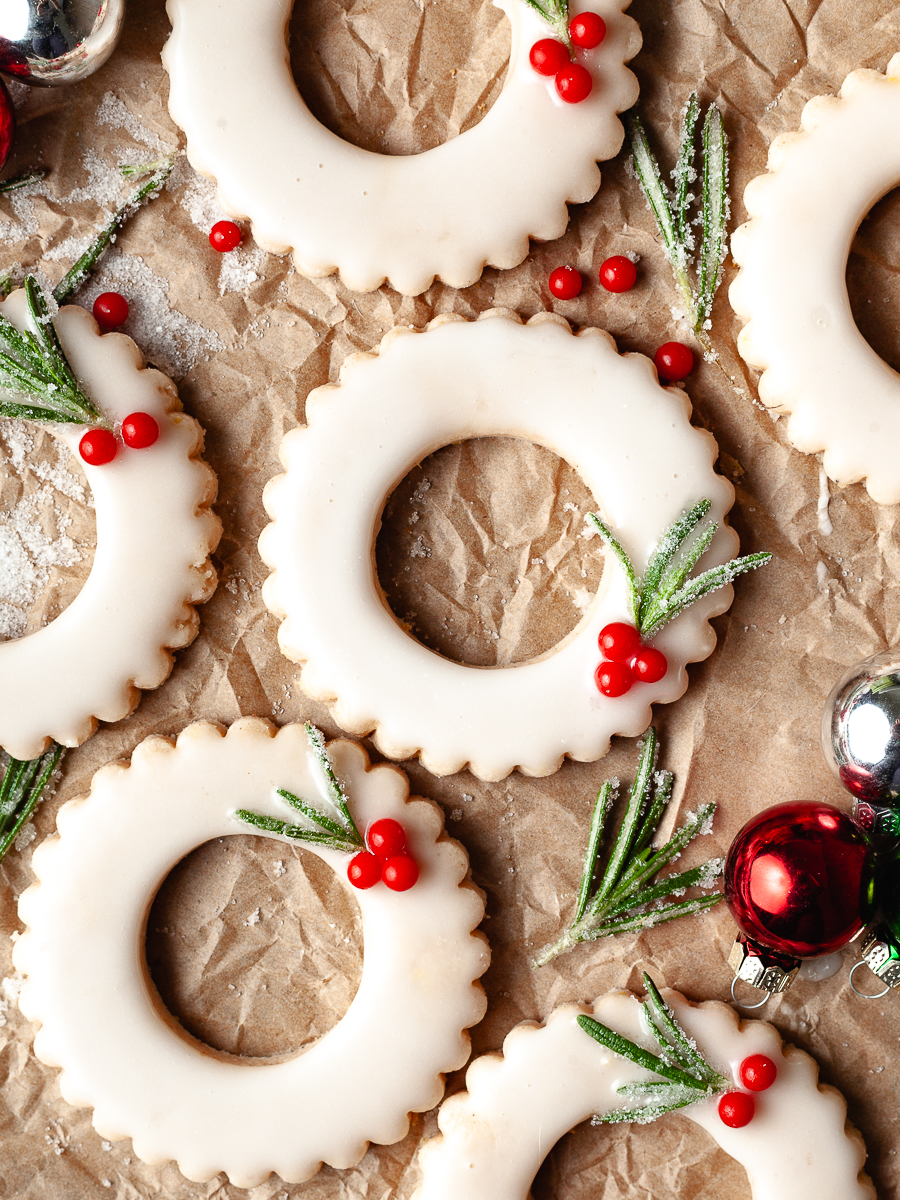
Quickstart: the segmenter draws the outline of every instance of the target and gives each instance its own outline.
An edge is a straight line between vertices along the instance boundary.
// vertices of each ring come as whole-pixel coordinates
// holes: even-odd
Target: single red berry
[[[765,1090],[772,1086],[777,1076],[777,1068],[775,1064],[767,1055],[756,1054],[746,1058],[741,1062],[739,1070],[741,1081],[745,1087],[754,1092]]]
[[[571,266],[566,265],[557,268],[550,274],[548,283],[549,289],[556,298],[565,300],[572,299],[579,295],[583,286],[583,280],[579,271]]]
[[[155,443],[159,436],[159,427],[157,422],[151,415],[144,412],[135,412],[126,417],[122,423],[121,429],[123,442],[129,447],[139,449],[147,448]]]
[[[604,21],[598,14],[589,11],[576,15],[569,23],[569,34],[572,41],[575,45],[583,49],[592,49],[601,44],[606,35],[606,25]]]
[[[565,102],[574,104],[584,101],[591,93],[593,86],[593,80],[591,74],[585,67],[578,63],[569,62],[556,73],[555,84],[558,93]]]
[[[601,663],[597,668],[594,675],[595,683],[601,693],[609,697],[617,697],[623,695],[629,691],[634,681],[634,677],[629,665],[625,662],[611,661]]]
[[[694,367],[694,356],[690,348],[682,343],[673,341],[665,343],[657,351],[654,357],[654,363],[660,378],[666,382],[678,382],[683,380],[690,374]]]
[[[233,251],[241,243],[242,235],[240,228],[233,221],[221,220],[214,225],[209,235],[209,241],[213,248],[221,253]]]
[[[106,464],[113,460],[117,451],[117,442],[111,431],[104,429],[91,429],[82,436],[79,445],[79,451],[83,460],[89,464],[98,466]]]
[[[651,646],[644,646],[637,653],[630,664],[635,678],[638,682],[653,683],[657,682],[665,676],[668,668],[667,659],[663,653]]]
[[[404,853],[406,849],[406,836],[402,825],[394,819],[385,818],[376,821],[370,826],[367,833],[366,840],[369,850],[381,859],[387,859]]]
[[[530,62],[534,70],[538,73],[545,76],[555,76],[560,69],[569,61],[569,54],[565,45],[557,40],[549,38],[544,38],[533,44],[529,53]]]
[[[417,881],[419,876],[418,866],[413,858],[405,854],[399,854],[382,861],[381,870],[381,877],[386,886],[395,891],[406,891],[413,887]]]
[[[755,1102],[750,1093],[737,1091],[727,1093],[720,1098],[718,1105],[718,1111],[720,1118],[724,1124],[732,1128],[740,1128],[747,1125],[753,1118],[755,1110]]]
[[[598,639],[598,645],[606,659],[614,661],[624,661],[634,656],[640,648],[640,636],[637,630],[633,625],[622,622],[615,622],[607,625],[601,630]]]
[[[370,888],[380,881],[382,873],[382,864],[373,854],[363,851],[354,856],[348,865],[347,872],[348,879],[354,887],[363,890]]]
[[[105,332],[117,329],[125,323],[129,314],[129,306],[127,300],[120,294],[116,292],[105,292],[98,296],[94,302],[92,312],[100,327]]]
[[[621,255],[615,255],[604,261],[600,268],[599,275],[600,282],[607,291],[615,293],[623,293],[631,289],[636,282],[637,274],[635,265],[628,257]]]

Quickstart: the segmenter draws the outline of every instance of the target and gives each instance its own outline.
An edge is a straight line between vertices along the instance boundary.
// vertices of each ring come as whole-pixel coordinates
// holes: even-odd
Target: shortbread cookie
[[[292,251],[297,269],[314,278],[339,271],[345,285],[366,292],[386,281],[406,295],[421,294],[436,277],[457,288],[475,283],[486,264],[508,269],[527,257],[530,237],[548,241],[562,235],[568,223],[567,203],[586,203],[600,187],[597,163],[615,156],[623,143],[623,127],[617,116],[637,101],[638,82],[625,65],[641,47],[638,25],[622,13],[630,0],[595,0],[586,7],[602,15],[608,32],[599,48],[580,54],[595,80],[591,95],[579,104],[566,104],[556,94],[553,79],[536,74],[529,62],[529,48],[552,30],[524,0],[499,0],[511,26],[511,57],[502,93],[480,123],[450,141],[417,155],[380,156],[341,140],[311,116],[292,79],[285,42],[291,5],[277,0],[167,0],[174,31],[162,55],[170,77],[170,113],[187,137],[187,154],[195,169],[216,179],[221,206],[233,216],[250,218],[256,242],[278,254]]]
[[[400,820],[420,873],[415,887],[400,894],[381,885],[353,893],[360,907],[365,942],[362,981],[348,1012],[326,1035],[292,1060],[249,1066],[218,1055],[185,1034],[164,1009],[147,977],[142,951],[146,920],[155,893],[171,869],[198,845],[248,829],[234,814],[246,805],[280,817],[285,813],[275,790],[283,788],[314,803],[326,795],[302,725],[290,725],[276,733],[266,721],[242,719],[225,732],[206,722],[187,727],[176,743],[153,737],[137,747],[129,765],[113,764],[96,773],[90,794],[64,805],[58,816],[59,835],[40,845],[32,863],[40,881],[21,896],[20,914],[28,929],[15,946],[15,964],[27,977],[21,993],[21,1010],[40,1026],[34,1049],[41,1061],[62,1068],[61,1093],[72,1105],[92,1107],[97,1132],[110,1140],[132,1137],[136,1154],[148,1164],[174,1159],[187,1178],[204,1182],[223,1170],[238,1187],[254,1187],[274,1171],[289,1183],[311,1178],[323,1162],[345,1169],[360,1160],[369,1141],[391,1144],[407,1134],[410,1112],[426,1111],[442,1098],[442,1073],[463,1066],[470,1052],[467,1028],[481,1020],[486,1002],[478,980],[489,963],[486,941],[474,931],[485,911],[481,893],[466,881],[467,857],[461,846],[445,836],[438,806],[409,796],[406,778],[395,766],[370,766],[363,749],[347,741],[331,743],[330,756],[358,828],[384,817]],[[312,846],[347,886],[347,854]]]
[[[654,1076],[591,1040],[576,1021],[585,1012],[638,1044],[651,1047],[636,997],[619,991],[597,1000],[591,1008],[569,1004],[554,1011],[544,1026],[521,1024],[505,1040],[502,1053],[477,1058],[467,1071],[466,1091],[451,1097],[441,1106],[438,1121],[442,1136],[425,1144],[420,1152],[421,1184],[413,1200],[525,1200],[540,1163],[559,1138],[582,1121],[629,1107],[616,1088]],[[817,1083],[817,1066],[807,1054],[783,1043],[773,1026],[759,1021],[741,1022],[729,1006],[711,1002],[696,1007],[674,992],[666,997],[678,1021],[706,1058],[740,1088],[739,1065],[751,1055],[764,1054],[777,1069],[776,1082],[755,1097],[755,1112],[749,1124],[731,1129],[720,1119],[716,1099],[705,1099],[681,1110],[746,1169],[754,1200],[875,1200],[874,1190],[862,1170],[866,1154],[860,1136],[846,1126],[846,1105],[837,1090]]]
[[[153,445],[141,450],[124,449],[102,467],[82,463],[94,499],[97,542],[91,573],[74,601],[51,623],[21,639],[0,643],[0,745],[15,758],[30,759],[45,751],[51,740],[74,747],[90,736],[99,720],[118,721],[134,710],[142,689],[158,687],[172,671],[172,650],[191,643],[200,625],[194,605],[209,599],[217,581],[209,557],[219,540],[221,525],[209,508],[216,495],[216,477],[200,457],[204,431],[182,411],[173,383],[158,371],[146,368],[138,347],[125,334],[100,335],[96,322],[86,311],[73,305],[62,309],[53,321],[73,370],[103,414],[114,425],[136,411],[154,418],[161,432]],[[19,328],[25,328],[27,308],[24,290],[0,303],[0,311]],[[85,427],[61,424],[56,431],[76,456]]]
[[[900,437],[900,377],[869,347],[853,321],[845,280],[847,259],[856,229],[874,203],[900,182],[900,54],[890,61],[885,75],[869,70],[856,71],[845,79],[839,97],[816,97],[804,107],[800,131],[776,138],[769,150],[768,173],[751,181],[744,195],[750,219],[733,234],[732,253],[742,270],[730,288],[731,306],[747,322],[737,344],[748,364],[762,370],[758,392],[765,405],[790,414],[786,432],[794,447],[809,454],[823,451],[826,475],[842,485],[864,480],[872,498],[883,505],[900,502],[900,459],[895,451]]]
[[[605,755],[612,735],[638,736],[650,723],[651,703],[676,701],[687,687],[686,663],[708,657],[716,641],[708,619],[729,607],[731,587],[705,596],[661,631],[653,641],[669,662],[665,677],[610,699],[594,683],[598,633],[609,623],[631,619],[627,575],[608,555],[598,593],[577,628],[544,656],[509,668],[482,669],[451,662],[417,643],[388,610],[375,574],[373,548],[385,500],[412,467],[441,446],[475,437],[516,436],[547,446],[580,472],[607,522],[641,574],[659,537],[683,512],[708,497],[713,519],[721,523],[733,499],[733,487],[712,469],[718,451],[712,437],[690,425],[690,403],[684,392],[660,387],[651,363],[639,355],[619,356],[608,333],[590,329],[576,337],[560,318],[541,316],[525,327],[508,314],[494,314],[474,323],[440,317],[425,334],[397,328],[383,340],[377,354],[353,356],[342,368],[340,386],[319,388],[307,398],[307,426],[287,433],[280,452],[286,473],[269,482],[263,499],[273,522],[260,537],[260,554],[274,572],[263,587],[265,603],[282,621],[278,640],[287,658],[302,664],[301,685],[311,696],[330,702],[340,727],[359,735],[372,734],[381,752],[398,760],[419,754],[428,770],[441,776],[469,767],[484,780],[500,780],[516,767],[533,776],[555,772],[565,756],[589,762]],[[738,546],[735,532],[721,526],[704,561],[713,566],[726,562]]]

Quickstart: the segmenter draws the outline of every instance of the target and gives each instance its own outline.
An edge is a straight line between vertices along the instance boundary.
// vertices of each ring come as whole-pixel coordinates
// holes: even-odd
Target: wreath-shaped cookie
[[[854,323],[845,282],[846,263],[855,231],[871,207],[900,181],[900,54],[891,59],[885,75],[867,69],[849,74],[838,97],[816,97],[804,107],[800,132],[779,136],[769,149],[768,172],[750,182],[744,197],[750,220],[733,234],[732,253],[742,270],[729,289],[733,310],[747,322],[739,338],[739,350],[749,364],[762,370],[758,391],[764,404],[790,414],[786,432],[794,447],[807,453],[824,452],[824,468],[829,477],[842,485],[864,480],[873,499],[886,505],[900,502],[900,376],[875,354]]]
[[[690,426],[690,404],[684,392],[660,387],[650,361],[638,355],[619,356],[609,335],[594,329],[575,336],[561,318],[541,317],[524,326],[508,314],[494,314],[474,323],[441,317],[422,334],[399,328],[383,340],[377,354],[353,356],[342,368],[340,386],[319,388],[307,398],[307,426],[287,433],[280,452],[286,473],[269,482],[263,499],[273,523],[260,536],[260,554],[273,571],[263,588],[265,603],[282,620],[278,642],[288,658],[302,664],[301,685],[310,695],[332,703],[339,726],[358,735],[372,734],[382,752],[399,760],[419,754],[429,771],[443,775],[469,767],[484,780],[498,780],[518,766],[527,774],[546,775],[557,770],[565,756],[588,762],[605,755],[612,735],[637,736],[650,722],[651,703],[675,701],[687,687],[686,663],[708,657],[716,641],[708,619],[729,607],[730,587],[702,597],[653,638],[668,665],[664,675],[615,697],[601,694],[594,678],[599,633],[612,623],[628,621],[635,606],[631,583],[643,573],[662,533],[705,499],[719,525],[733,500],[733,487],[713,470],[717,450],[711,435]],[[578,470],[602,510],[606,530],[630,560],[628,570],[608,559],[597,595],[580,624],[558,645],[539,658],[507,668],[482,669],[451,662],[413,640],[388,609],[375,574],[373,549],[384,501],[412,467],[441,446],[480,436],[516,436],[547,446]],[[709,527],[708,562],[722,565],[737,546],[734,531]]]
[[[345,740],[330,744],[330,760],[353,819],[361,831],[378,820],[401,823],[420,876],[411,890],[398,892],[379,884],[353,893],[360,905],[365,943],[363,973],[358,993],[338,1025],[296,1058],[251,1067],[217,1055],[178,1029],[146,978],[142,950],[146,919],[154,894],[174,865],[203,842],[247,830],[239,812],[248,803],[284,828],[281,789],[312,811],[328,800],[318,743],[297,724],[276,731],[265,721],[247,718],[227,730],[203,722],[189,726],[174,743],[156,736],[137,746],[129,765],[113,764],[96,773],[89,795],[63,805],[58,817],[59,836],[44,841],[32,860],[39,881],[20,897],[20,916],[28,928],[15,947],[15,966],[27,976],[21,995],[21,1010],[40,1026],[34,1049],[41,1061],[62,1068],[61,1092],[72,1105],[94,1107],[93,1124],[105,1139],[133,1138],[135,1153],[149,1164],[175,1159],[187,1178],[204,1182],[224,1170],[237,1187],[254,1187],[274,1171],[286,1182],[305,1181],[325,1162],[344,1169],[359,1161],[369,1141],[391,1144],[407,1134],[410,1112],[425,1111],[440,1102],[444,1072],[463,1066],[470,1052],[467,1028],[481,1020],[486,1002],[478,980],[489,963],[486,941],[474,931],[484,913],[483,895],[466,880],[468,861],[462,846],[446,837],[437,805],[408,795],[407,779],[395,766],[371,766],[362,748]],[[311,847],[347,885],[347,854],[317,839],[310,821]]]
[[[420,1152],[421,1184],[413,1200],[525,1200],[540,1164],[559,1138],[586,1119],[652,1121],[662,1106],[681,1107],[677,1077],[687,1062],[708,1059],[717,1067],[723,1084],[739,1089],[746,1075],[740,1068],[765,1058],[764,1071],[751,1076],[756,1102],[739,1090],[730,1094],[748,1097],[723,1109],[713,1087],[710,1096],[682,1108],[685,1115],[706,1130],[719,1146],[746,1168],[755,1200],[876,1200],[873,1187],[862,1171],[866,1153],[860,1136],[846,1126],[846,1105],[837,1090],[817,1083],[817,1064],[804,1052],[783,1043],[773,1026],[759,1021],[741,1022],[730,1007],[717,1002],[694,1006],[674,992],[666,997],[677,1021],[692,1041],[676,1054],[670,1045],[661,1055],[669,1079],[654,1074],[587,1036],[593,1017],[614,1033],[659,1053],[641,1005],[631,993],[611,992],[589,1007],[569,1005],[556,1009],[542,1027],[529,1022],[515,1027],[505,1040],[502,1053],[476,1059],[466,1073],[466,1091],[448,1098],[437,1117],[442,1136],[425,1144]],[[643,1095],[646,1108],[635,1110],[634,1096]]]
[[[187,136],[187,154],[197,170],[216,179],[221,206],[233,216],[250,218],[257,242],[278,254],[292,251],[297,269],[314,278],[338,271],[346,285],[367,292],[386,281],[403,294],[421,294],[436,277],[457,288],[475,283],[486,264],[509,269],[526,258],[530,238],[549,240],[561,236],[568,223],[567,203],[587,202],[600,186],[597,162],[613,157],[621,147],[624,131],[616,114],[635,104],[638,81],[624,65],[641,47],[638,26],[622,14],[630,0],[595,0],[586,6],[606,22],[606,38],[589,56],[595,84],[589,97],[576,105],[561,102],[552,80],[536,73],[529,61],[529,48],[551,31],[525,0],[500,0],[511,26],[511,57],[502,93],[480,123],[447,143],[411,157],[378,155],[346,143],[319,123],[306,107],[291,76],[286,47],[286,28],[292,6],[278,0],[167,0],[174,30],[162,57],[170,77],[169,112]]]
[[[83,309],[71,305],[60,310],[52,322],[72,370],[108,426],[101,431],[116,457],[97,466],[81,456],[96,509],[97,544],[91,573],[74,601],[50,624],[18,640],[0,643],[0,746],[17,759],[34,759],[54,740],[67,747],[81,744],[101,721],[118,721],[135,709],[141,689],[158,687],[172,670],[172,650],[191,643],[200,625],[194,605],[209,599],[217,579],[208,557],[218,542],[222,526],[209,508],[216,495],[216,477],[200,457],[204,433],[195,420],[183,414],[173,383],[158,371],[145,368],[142,354],[131,339],[119,333],[101,335],[93,318]],[[144,418],[155,431],[153,444],[138,449],[122,444],[117,452],[113,433],[130,414]],[[26,291],[17,291],[0,304],[0,313],[19,329],[27,328],[30,319]],[[77,456],[85,432],[83,424],[61,424],[54,428]]]

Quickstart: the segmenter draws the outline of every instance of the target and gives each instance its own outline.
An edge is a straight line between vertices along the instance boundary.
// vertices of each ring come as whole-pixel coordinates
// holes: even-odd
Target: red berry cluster
[[[111,430],[100,428],[87,430],[79,442],[79,451],[82,458],[86,463],[96,466],[105,465],[114,459],[118,450],[117,439]],[[144,412],[135,412],[126,417],[121,423],[121,438],[125,446],[136,449],[143,449],[153,445],[159,437],[159,427],[157,421],[151,415]]]
[[[558,94],[567,103],[579,103],[589,96],[593,87],[593,79],[588,69],[579,63],[571,61],[567,47],[561,42],[552,38],[544,38],[535,43],[531,48],[529,56],[533,70],[544,76],[553,77]],[[587,50],[597,48],[606,36],[606,25],[602,18],[592,12],[586,12],[572,17],[568,27],[569,37],[576,47]]]
[[[739,1071],[741,1082],[750,1091],[746,1092],[737,1091],[729,1092],[722,1096],[718,1104],[718,1113],[723,1123],[732,1128],[739,1128],[747,1125],[753,1118],[755,1111],[755,1102],[750,1092],[759,1092],[767,1089],[774,1083],[777,1075],[777,1067],[769,1057],[761,1054],[755,1054],[741,1061]]]
[[[657,649],[643,644],[639,632],[633,625],[622,622],[607,624],[600,632],[598,643],[605,660],[597,667],[594,677],[598,689],[606,696],[617,697],[626,694],[635,682],[655,683],[665,676],[668,666],[665,656]]]
[[[369,828],[366,835],[367,851],[362,851],[355,855],[347,867],[348,878],[354,887],[365,890],[382,881],[392,890],[405,891],[414,886],[418,879],[419,873],[417,864],[408,852],[405,832],[401,823],[389,818],[384,818],[374,822]]]

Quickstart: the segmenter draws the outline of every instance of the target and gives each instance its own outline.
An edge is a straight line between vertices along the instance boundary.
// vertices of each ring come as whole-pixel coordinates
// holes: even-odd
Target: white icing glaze
[[[29,759],[44,751],[51,738],[68,747],[80,744],[93,732],[98,720],[117,721],[129,714],[140,700],[138,689],[158,687],[172,670],[170,650],[190,644],[199,629],[194,605],[210,598],[217,579],[208,557],[218,542],[222,526],[209,508],[217,490],[213,471],[199,459],[203,434],[197,422],[182,413],[173,383],[159,372],[145,368],[140,350],[123,334],[100,335],[95,321],[85,310],[72,305],[61,310],[53,322],[73,369],[105,416],[117,423],[134,411],[149,412],[160,425],[160,439],[150,448],[137,450],[120,447],[114,462],[97,467],[82,463],[95,502],[97,544],[91,573],[75,600],[50,624],[19,640],[0,643],[0,745],[16,758]],[[3,314],[22,329],[27,315],[24,290],[0,304]],[[77,457],[84,426],[58,426],[57,432]]]
[[[292,250],[297,269],[314,278],[339,270],[345,283],[356,291],[370,291],[386,280],[403,294],[420,294],[436,276],[458,288],[475,282],[486,264],[509,269],[527,257],[529,236],[546,241],[561,236],[568,222],[567,204],[589,201],[601,184],[596,162],[611,158],[620,150],[624,132],[616,114],[634,105],[638,95],[637,79],[623,66],[641,47],[637,23],[622,14],[630,0],[591,0],[585,8],[602,14],[609,32],[599,49],[578,54],[595,76],[593,92],[582,104],[566,104],[556,96],[552,81],[536,74],[527,60],[531,45],[552,31],[523,0],[497,0],[511,24],[510,64],[501,94],[481,123],[445,144],[413,156],[381,156],[346,143],[316,121],[301,98],[291,76],[285,38],[292,5],[279,0],[167,0],[174,31],[162,55],[170,77],[170,113],[187,135],[187,153],[196,170],[216,178],[221,206],[235,217],[250,217],[257,242],[278,254]]]
[[[541,1162],[559,1138],[583,1120],[627,1106],[615,1089],[628,1082],[656,1077],[600,1046],[575,1023],[579,1013],[587,1013],[655,1053],[659,1050],[642,1028],[639,1002],[628,992],[615,992],[597,1000],[592,1008],[570,1005],[556,1009],[543,1027],[529,1023],[515,1027],[504,1042],[503,1052],[476,1059],[467,1071],[466,1090],[446,1100],[437,1118],[442,1136],[424,1144],[420,1152],[421,1184],[413,1200],[524,1200]],[[666,996],[678,1019],[708,1060],[738,1083],[738,1064],[750,1054],[765,1053],[778,1067],[776,1083],[755,1096],[756,1113],[748,1126],[731,1130],[719,1120],[716,1100],[706,1100],[682,1110],[747,1170],[754,1200],[875,1200],[874,1190],[862,1170],[866,1152],[858,1134],[845,1126],[846,1105],[836,1089],[817,1084],[817,1064],[801,1050],[783,1045],[775,1028],[760,1021],[739,1022],[731,1007],[717,1003],[692,1006],[675,992]]]
[[[34,1050],[42,1062],[62,1067],[61,1092],[71,1105],[94,1107],[93,1124],[106,1139],[133,1138],[136,1155],[150,1164],[175,1159],[187,1178],[204,1182],[224,1170],[238,1187],[255,1187],[273,1170],[289,1183],[308,1179],[324,1161],[341,1168],[357,1163],[370,1141],[391,1144],[407,1134],[409,1112],[433,1108],[443,1093],[441,1073],[462,1066],[469,1054],[467,1028],[482,1018],[486,1000],[478,983],[490,959],[486,941],[474,931],[484,912],[482,893],[466,882],[467,856],[460,845],[445,836],[438,806],[409,796],[406,777],[394,766],[371,766],[362,748],[342,740],[329,749],[359,828],[385,815],[402,821],[420,878],[409,892],[351,890],[345,876],[348,855],[309,847],[332,867],[359,904],[363,923],[364,965],[360,989],[343,1019],[320,1040],[292,1060],[251,1066],[218,1056],[177,1030],[147,981],[142,949],[146,918],[153,896],[171,869],[192,849],[213,838],[248,831],[232,814],[242,805],[285,818],[277,787],[319,803],[318,777],[302,725],[288,726],[276,733],[267,722],[243,718],[226,733],[206,722],[189,726],[174,744],[151,737],[136,748],[130,766],[111,764],[95,774],[90,795],[65,804],[58,815],[59,836],[42,843],[32,860],[40,881],[21,896],[19,912],[28,929],[15,946],[16,967],[27,976],[20,999],[23,1012],[40,1026]]]
[[[804,107],[800,132],[780,136],[770,147],[767,173],[750,182],[744,200],[751,219],[734,233],[731,252],[742,269],[729,290],[735,312],[748,322],[739,338],[739,349],[749,364],[763,370],[758,393],[765,404],[791,414],[787,434],[795,447],[809,454],[824,451],[824,467],[829,477],[842,485],[864,479],[874,501],[889,504],[900,502],[900,461],[895,450],[900,438],[900,378],[868,345],[854,323],[845,283],[846,262],[855,231],[873,203],[900,182],[900,54],[890,61],[885,75],[869,70],[854,71],[844,82],[839,97],[816,97]]]
[[[649,724],[651,703],[675,701],[687,687],[686,663],[708,657],[716,641],[708,619],[729,607],[731,588],[709,595],[686,611],[653,639],[670,663],[660,683],[635,685],[625,697],[602,697],[593,681],[599,632],[607,622],[630,619],[625,575],[609,558],[597,594],[579,625],[552,652],[510,668],[483,669],[460,665],[427,650],[404,631],[385,604],[374,569],[373,545],[385,499],[415,464],[443,445],[479,436],[517,436],[548,446],[577,469],[640,572],[664,529],[688,507],[707,496],[720,523],[732,502],[734,489],[712,469],[717,449],[711,435],[690,427],[690,402],[682,391],[660,388],[651,362],[640,355],[619,356],[608,333],[590,329],[575,337],[562,319],[541,317],[525,326],[497,312],[475,323],[441,317],[425,334],[398,329],[384,339],[377,355],[356,355],[343,365],[340,386],[319,388],[307,398],[307,426],[287,433],[280,453],[286,472],[268,483],[263,501],[273,522],[260,537],[261,556],[274,571],[262,590],[268,608],[283,619],[278,638],[286,657],[303,664],[300,683],[309,694],[333,703],[336,720],[347,731],[373,735],[384,754],[400,759],[420,754],[428,770],[439,775],[470,768],[484,780],[500,780],[518,765],[528,775],[547,775],[558,769],[564,756],[591,762],[606,753],[612,734],[636,736]],[[723,526],[709,550],[709,565],[726,561],[736,551],[737,535]]]

